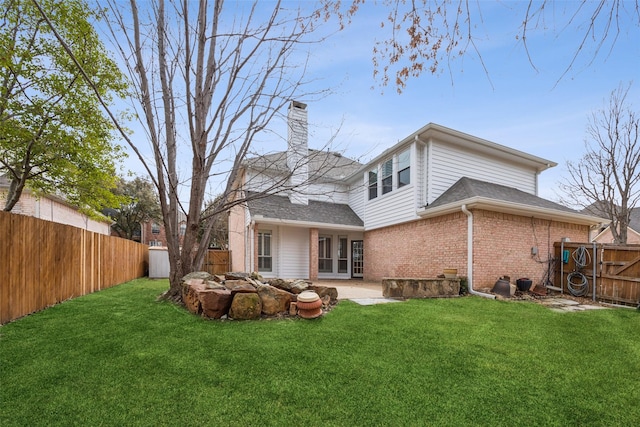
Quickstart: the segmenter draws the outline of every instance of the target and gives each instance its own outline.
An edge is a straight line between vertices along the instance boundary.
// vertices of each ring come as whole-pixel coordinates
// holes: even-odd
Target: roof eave
[[[532,216],[537,218],[582,225],[594,226],[609,222],[604,218],[588,215],[535,206],[480,197],[472,197],[444,205],[431,209],[427,207],[421,209],[417,212],[420,217],[425,218],[429,218],[460,211],[463,205],[471,209],[482,209],[523,216]]]
[[[336,224],[316,222],[273,218],[265,217],[261,215],[253,215],[252,219],[255,223],[277,225],[285,225],[293,227],[306,228],[319,228],[349,231],[353,231],[364,232],[364,226],[360,226],[340,224]]]
[[[536,156],[487,140],[433,123],[429,123],[420,129],[403,139],[368,162],[348,178],[348,180],[368,170],[372,164],[376,164],[393,152],[397,151],[403,147],[415,141],[419,141],[426,144],[431,139],[436,139],[468,148],[470,147],[494,155],[499,154],[503,157],[509,159],[516,159],[520,162],[526,164],[534,169],[538,172],[557,166],[556,162]]]

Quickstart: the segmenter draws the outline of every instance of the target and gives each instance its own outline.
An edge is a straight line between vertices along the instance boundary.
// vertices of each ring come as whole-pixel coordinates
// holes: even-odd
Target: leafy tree
[[[610,225],[612,234],[616,243],[626,244],[631,211],[637,204],[640,199],[640,113],[634,111],[627,98],[630,86],[626,88],[620,86],[617,90],[613,91],[606,106],[592,113],[587,129],[586,154],[577,162],[567,162],[569,177],[561,184],[561,188],[566,195],[569,202],[585,207],[594,214],[605,216],[611,221]]]
[[[130,181],[120,178],[114,193],[124,200],[119,207],[102,211],[116,222],[112,226],[118,233],[122,237],[133,240],[135,235],[141,232],[141,224],[151,221],[161,221],[162,216],[159,202],[155,186],[148,180],[138,177]]]
[[[28,187],[36,193],[61,194],[71,203],[90,213],[100,211],[105,206],[118,204],[111,190],[116,184],[115,162],[124,155],[122,149],[113,143],[113,124],[103,112],[91,86],[82,77],[78,69],[53,35],[51,29],[31,0],[0,0],[0,173],[8,178],[10,183],[4,207],[4,211],[10,211],[18,200],[24,188]],[[45,0],[39,3],[73,50],[105,100],[110,101],[114,95],[123,96],[126,88],[125,81],[115,62],[110,58],[92,25],[97,16],[83,0]]]

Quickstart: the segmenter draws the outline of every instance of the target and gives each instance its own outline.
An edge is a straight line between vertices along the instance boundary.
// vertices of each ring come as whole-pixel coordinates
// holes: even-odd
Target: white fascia
[[[462,205],[466,205],[467,209],[481,209],[523,216],[532,217],[589,226],[597,225],[608,222],[607,219],[586,214],[569,212],[517,203],[481,197],[473,197],[467,199],[432,208],[425,207],[418,210],[417,213],[421,218],[428,218],[447,214],[460,211]]]

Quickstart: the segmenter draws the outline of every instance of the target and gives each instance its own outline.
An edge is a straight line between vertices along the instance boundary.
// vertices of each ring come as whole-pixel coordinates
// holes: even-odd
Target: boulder
[[[214,280],[214,276],[207,272],[203,271],[198,271],[200,272],[193,272],[186,275],[182,278],[182,282],[186,282],[190,280],[191,279],[200,279],[204,282],[212,280]]]
[[[289,311],[289,306],[292,300],[292,295],[288,292],[269,285],[264,285],[259,288],[258,291],[262,304],[262,313],[270,316]]]
[[[200,303],[199,293],[205,290],[206,286],[199,280],[195,281],[194,279],[193,283],[187,284],[186,287],[183,287],[183,301],[186,307],[191,313],[200,315],[202,312],[201,301]]]
[[[291,302],[290,306],[289,307],[289,315],[294,316],[298,315],[297,314],[297,302]]]
[[[239,320],[246,320],[259,319],[262,311],[262,305],[260,297],[257,293],[236,293],[233,298],[229,312],[229,317]]]
[[[231,291],[223,288],[221,289],[206,289],[200,292],[199,294],[202,312],[203,316],[210,318],[218,319],[227,314],[232,304],[232,296]]]
[[[249,283],[244,281],[225,281],[225,287],[230,290],[231,290],[233,294],[238,293],[257,293],[257,289]]]
[[[226,287],[220,283],[216,281],[207,281],[205,284],[207,289],[226,289]]]
[[[337,303],[338,296],[338,292],[335,287],[331,287],[316,285],[310,285],[308,289],[316,292],[320,298],[324,300],[324,296],[329,296],[331,305]]]
[[[247,274],[249,273],[241,272],[227,272],[229,273],[225,273],[225,279],[228,280],[244,280],[251,275]]]
[[[300,279],[292,280],[275,279],[269,281],[269,284],[278,288],[285,290],[294,294],[298,294],[308,289],[310,284],[305,281]]]

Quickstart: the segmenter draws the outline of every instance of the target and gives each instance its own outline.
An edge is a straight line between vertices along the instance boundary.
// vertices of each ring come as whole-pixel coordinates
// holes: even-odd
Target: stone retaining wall
[[[389,298],[422,298],[451,297],[458,296],[460,291],[460,278],[453,279],[441,278],[383,278],[382,282],[383,296]]]

